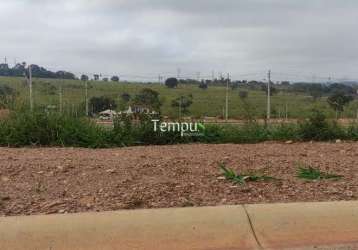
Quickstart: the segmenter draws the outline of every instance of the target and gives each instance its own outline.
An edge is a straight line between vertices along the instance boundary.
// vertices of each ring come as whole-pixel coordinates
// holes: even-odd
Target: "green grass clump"
[[[311,180],[333,179],[339,179],[343,177],[344,176],[333,174],[325,173],[321,171],[310,166],[300,166],[298,170],[298,172],[297,177],[302,179]]]
[[[247,182],[267,181],[272,180],[276,180],[276,178],[264,175],[244,174],[236,174],[232,169],[228,168],[223,164],[220,164],[220,168],[222,171],[226,179],[231,181],[235,183],[236,184],[244,184]]]
[[[0,146],[11,146],[15,147],[26,146],[65,146],[88,147],[95,148],[108,146],[107,141],[106,133],[105,129],[98,126],[96,124],[85,118],[78,118],[66,115],[62,115],[57,113],[48,114],[44,113],[30,112],[13,112],[9,117],[0,121]]]

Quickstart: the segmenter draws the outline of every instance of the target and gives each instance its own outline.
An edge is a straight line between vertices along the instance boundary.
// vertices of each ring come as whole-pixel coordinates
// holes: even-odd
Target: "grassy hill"
[[[119,105],[119,110],[124,109],[129,106],[121,101],[120,94],[127,93],[133,96],[144,88],[150,88],[160,93],[160,97],[163,102],[162,113],[175,118],[178,112],[176,108],[171,107],[171,101],[182,95],[193,95],[193,104],[190,108],[190,115],[194,117],[210,116],[215,117],[222,116],[225,105],[225,95],[226,91],[225,87],[215,86],[211,86],[206,90],[199,89],[197,85],[181,85],[175,89],[170,89],[165,86],[157,84],[149,84],[116,82],[90,81],[89,97],[102,95],[109,96],[115,99]],[[50,105],[59,105],[59,98],[60,86],[62,86],[63,98],[63,110],[69,112],[83,112],[83,103],[85,99],[85,93],[84,82],[76,80],[34,79],[34,102],[37,107],[44,107]],[[302,118],[307,117],[308,113],[314,108],[318,108],[324,112],[330,117],[335,117],[335,112],[330,109],[324,97],[317,101],[313,101],[312,97],[301,94],[282,91],[272,97],[272,105],[273,117],[285,116],[286,104],[289,118]],[[266,113],[266,95],[264,91],[245,90],[249,93],[245,103],[239,98],[239,92],[245,89],[239,88],[240,89],[230,90],[230,101],[229,112],[230,118],[244,118],[248,111],[258,118],[263,118]],[[25,83],[24,78],[4,77],[0,77],[0,84],[5,84],[17,90],[19,94],[17,99],[17,103],[28,103],[28,87]],[[358,108],[358,102],[354,100],[344,112],[344,117],[355,118]]]

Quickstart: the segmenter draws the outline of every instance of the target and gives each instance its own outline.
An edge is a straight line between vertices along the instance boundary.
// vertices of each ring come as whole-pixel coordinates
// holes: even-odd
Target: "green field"
[[[223,115],[223,110],[225,106],[225,95],[226,91],[225,87],[211,86],[206,90],[199,89],[198,86],[190,85],[180,85],[175,89],[170,89],[163,85],[155,84],[91,81],[89,91],[89,97],[98,96],[109,96],[116,100],[118,104],[118,110],[124,110],[129,106],[121,100],[120,95],[124,93],[129,93],[132,97],[144,88],[150,88],[159,92],[163,104],[162,109],[162,114],[172,117],[178,117],[178,109],[171,107],[171,101],[182,95],[193,94],[193,104],[189,109],[190,113],[187,115],[198,118],[206,116],[215,117],[219,117]],[[33,90],[34,102],[36,107],[45,107],[49,105],[59,106],[60,86],[62,86],[63,111],[83,113],[83,104],[85,100],[85,86],[83,82],[78,80],[34,79],[34,86]],[[325,98],[322,98],[317,101],[313,101],[312,97],[301,94],[290,93],[282,91],[272,97],[272,118],[285,117],[286,105],[289,118],[306,118],[313,108],[317,108],[322,111],[330,118],[335,117],[335,112],[329,108]],[[250,91],[245,105],[239,97],[239,91],[244,90],[240,88],[233,90],[230,89],[229,110],[229,116],[233,119],[241,119],[245,118],[248,110],[255,118],[264,118],[266,111],[266,96],[264,91]],[[5,84],[17,90],[19,94],[16,102],[18,106],[21,103],[29,104],[29,90],[25,82],[24,78],[4,77],[0,77],[0,84]],[[342,117],[351,118],[355,118],[357,114],[358,104],[357,99],[346,108]]]

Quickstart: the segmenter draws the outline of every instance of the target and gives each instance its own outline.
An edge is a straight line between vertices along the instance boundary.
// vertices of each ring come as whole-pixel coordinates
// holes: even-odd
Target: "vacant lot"
[[[222,116],[225,106],[226,88],[219,86],[211,86],[206,90],[199,89],[198,86],[190,85],[180,85],[175,89],[170,89],[165,86],[158,84],[124,83],[125,82],[115,83],[111,82],[91,81],[88,93],[89,97],[106,95],[114,99],[119,106],[117,110],[123,110],[128,108],[128,103],[124,103],[120,97],[123,93],[128,93],[132,98],[144,88],[150,88],[158,92],[163,105],[161,109],[163,115],[167,116],[178,117],[178,109],[171,106],[173,100],[181,96],[193,95],[193,105],[190,106],[188,115],[195,117],[199,117],[208,116],[213,117]],[[62,86],[63,111],[71,113],[77,112],[84,115],[85,86],[82,81],[75,80],[43,79],[34,79],[33,90],[34,103],[37,107],[51,105],[58,106],[60,99],[60,86]],[[272,97],[272,118],[285,117],[286,104],[289,118],[306,118],[310,113],[313,108],[321,110],[330,118],[335,118],[335,112],[329,107],[325,98],[315,101],[309,95],[302,93],[293,93],[279,92]],[[247,112],[259,119],[266,116],[266,95],[264,91],[248,90],[248,97],[245,105],[239,97],[239,92],[246,89],[229,90],[229,116],[232,118],[242,119],[247,116]],[[23,78],[7,77],[0,77],[0,84],[5,84],[17,90],[19,94],[18,104],[29,103],[29,90],[25,83]],[[357,100],[349,104],[343,113],[343,117],[355,118],[357,113],[358,105]]]
[[[305,201],[352,200],[358,196],[358,143],[339,143],[335,144],[321,143],[306,143],[290,144],[265,143],[253,145],[189,145],[138,147],[132,148],[95,150],[66,148],[24,148],[18,149],[0,148],[0,216],[57,213],[68,213],[86,211],[100,211],[126,209],[219,205],[226,204]],[[280,180],[250,182],[244,185],[236,185],[222,178],[222,174],[218,166],[221,161],[238,172],[254,172],[275,177]],[[323,171],[343,175],[343,179],[335,180],[305,181],[297,178],[297,162],[319,168]]]

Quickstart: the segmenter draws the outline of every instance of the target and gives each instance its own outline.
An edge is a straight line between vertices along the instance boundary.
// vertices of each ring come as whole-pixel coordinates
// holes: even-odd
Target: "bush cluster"
[[[26,146],[67,146],[96,148],[129,146],[142,145],[161,145],[185,143],[255,143],[267,141],[284,141],[288,140],[299,141],[328,141],[337,139],[358,140],[358,126],[354,125],[347,127],[343,127],[333,122],[328,122],[324,116],[319,112],[314,112],[309,119],[298,124],[283,124],[272,126],[261,125],[254,122],[239,126],[235,125],[206,125],[202,132],[202,136],[189,136],[181,137],[180,133],[174,132],[162,132],[153,130],[153,124],[150,118],[145,116],[137,117],[137,121],[133,122],[131,118],[126,116],[122,116],[115,120],[113,128],[106,128],[96,124],[88,118],[78,118],[67,115],[63,115],[56,113],[45,113],[13,112],[10,116],[0,121],[0,146],[7,146],[15,147]]]

